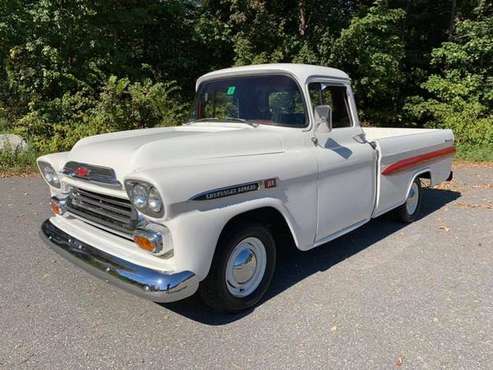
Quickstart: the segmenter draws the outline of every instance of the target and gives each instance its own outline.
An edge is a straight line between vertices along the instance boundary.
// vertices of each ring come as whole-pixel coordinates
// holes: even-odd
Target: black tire
[[[207,277],[201,284],[199,289],[199,293],[204,303],[216,311],[225,312],[238,312],[254,306],[260,301],[270,286],[274,274],[276,263],[276,247],[274,239],[269,229],[257,223],[246,224],[234,226],[223,235],[218,243],[209,273]],[[264,275],[258,287],[250,294],[244,297],[237,297],[230,293],[227,286],[226,275],[226,269],[229,258],[235,247],[243,240],[249,237],[258,238],[263,243],[266,253],[266,266]]]
[[[410,223],[414,221],[419,218],[420,213],[421,209],[422,197],[422,188],[420,179],[416,178],[414,181],[412,187],[415,183],[417,186],[417,197],[418,195],[417,205],[414,212],[410,213],[407,206],[409,201],[409,197],[404,204],[394,210],[394,215],[396,219],[404,223]],[[413,192],[411,190],[409,195]]]

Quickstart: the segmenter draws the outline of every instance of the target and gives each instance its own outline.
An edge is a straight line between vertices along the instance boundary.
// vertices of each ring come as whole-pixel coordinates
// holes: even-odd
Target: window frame
[[[305,122],[303,126],[282,124],[260,124],[269,127],[277,127],[295,129],[306,131],[310,130],[312,126],[312,113],[307,102],[306,93],[302,86],[295,75],[291,73],[283,71],[263,71],[259,72],[253,72],[238,74],[234,74],[215,77],[203,80],[196,88],[196,95],[194,101],[193,109],[195,109],[197,95],[204,84],[216,81],[227,80],[234,78],[240,78],[278,76],[288,77],[297,87],[301,96],[301,100],[305,116]]]
[[[309,85],[312,83],[319,83],[329,85],[329,86],[344,87],[346,92],[346,105],[349,110],[349,116],[350,126],[333,128],[333,130],[348,129],[353,128],[358,126],[359,121],[357,116],[355,112],[355,109],[352,98],[353,97],[351,87],[349,81],[330,78],[326,77],[321,77],[315,76],[308,79],[306,83],[306,91],[309,101],[309,106],[313,107],[309,90]],[[312,114],[313,120],[315,119],[312,108]],[[315,127],[315,125],[312,126]]]

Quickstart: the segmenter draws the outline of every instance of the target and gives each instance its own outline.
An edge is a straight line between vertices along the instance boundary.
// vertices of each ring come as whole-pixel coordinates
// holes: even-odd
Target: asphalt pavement
[[[41,222],[49,216],[47,188],[39,177],[0,177],[0,369],[35,368],[49,369],[106,368],[269,368],[326,368],[491,369],[493,365],[493,166],[460,166],[456,167],[454,182],[424,192],[423,218],[410,225],[399,224],[386,217],[376,219],[356,231],[309,252],[282,251],[273,285],[264,302],[254,309],[238,315],[219,314],[209,311],[196,296],[176,304],[160,305],[141,299],[95,278],[74,266],[47,248],[37,235]]]

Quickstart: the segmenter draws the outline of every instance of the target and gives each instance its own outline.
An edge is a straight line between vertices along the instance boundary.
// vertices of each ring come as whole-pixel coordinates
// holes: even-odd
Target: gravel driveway
[[[475,167],[460,165],[455,168],[455,181],[438,189],[426,189],[424,204],[424,218],[407,227],[382,217],[335,241],[309,252],[286,251],[282,253],[274,284],[267,299],[254,310],[236,316],[211,313],[194,297],[179,303],[163,306],[141,299],[109,285],[76,268],[47,248],[38,236],[39,224],[48,217],[48,190],[39,177],[0,178],[0,362],[0,369],[23,368],[242,368],[469,368],[493,368],[493,166]]]

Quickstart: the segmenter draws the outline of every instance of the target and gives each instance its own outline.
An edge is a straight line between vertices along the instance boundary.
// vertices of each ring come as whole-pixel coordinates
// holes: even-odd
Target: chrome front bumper
[[[70,261],[96,276],[136,294],[156,302],[171,302],[179,300],[191,295],[198,289],[198,283],[196,275],[188,270],[174,273],[163,272],[140,266],[104,252],[94,247],[72,237],[51,223],[50,220],[46,220],[41,227],[40,235],[45,242],[56,252]]]

